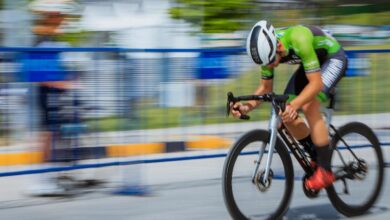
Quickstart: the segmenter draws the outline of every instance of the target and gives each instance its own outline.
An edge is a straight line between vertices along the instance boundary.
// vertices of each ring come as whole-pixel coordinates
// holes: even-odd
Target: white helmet
[[[275,57],[276,51],[276,47],[277,41],[275,33],[274,28],[270,23],[264,20],[261,20],[255,24],[251,30],[249,35],[247,39],[246,46],[247,52],[248,54],[256,64],[263,65],[267,65],[273,61]]]

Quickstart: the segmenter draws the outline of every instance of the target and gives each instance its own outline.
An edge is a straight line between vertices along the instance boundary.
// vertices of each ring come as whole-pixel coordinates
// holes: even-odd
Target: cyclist
[[[271,92],[273,87],[273,82],[274,70],[280,63],[299,64],[299,67],[289,80],[284,93],[289,95],[289,99],[285,111],[280,113],[282,119],[286,127],[295,138],[309,150],[313,149],[315,151],[309,152],[312,158],[312,165],[317,167],[315,172],[305,183],[306,187],[313,190],[319,190],[329,186],[335,181],[335,177],[331,170],[330,164],[331,150],[329,147],[328,129],[320,111],[320,104],[324,101],[334,92],[334,88],[341,78],[345,73],[347,65],[347,59],[344,51],[338,42],[329,34],[315,26],[308,26],[300,25],[277,29],[265,20],[261,20],[253,26],[247,39],[247,51],[249,55],[255,63],[262,66],[260,86],[256,89],[255,94],[260,95]],[[261,104],[259,101],[249,101],[245,103],[237,102],[231,109],[233,116],[238,117],[249,112]],[[299,117],[297,110],[302,110],[308,123],[308,127],[303,119]]]

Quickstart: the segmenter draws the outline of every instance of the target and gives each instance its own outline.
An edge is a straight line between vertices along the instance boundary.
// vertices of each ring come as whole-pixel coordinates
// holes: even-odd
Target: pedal
[[[305,181],[311,176],[306,174],[303,178],[302,181],[302,183],[303,191],[306,196],[307,197],[311,199],[317,198],[319,196],[320,190],[313,190],[306,188]]]

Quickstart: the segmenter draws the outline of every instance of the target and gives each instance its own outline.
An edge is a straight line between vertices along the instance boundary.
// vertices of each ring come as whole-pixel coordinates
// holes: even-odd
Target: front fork
[[[281,124],[281,120],[279,116],[273,108],[271,114],[271,119],[269,123],[269,127],[270,135],[268,153],[263,179],[263,183],[266,183],[268,179],[270,173],[270,169],[271,165],[277,137],[278,137],[278,128],[279,128]],[[258,158],[255,162],[256,164],[255,169],[252,176],[252,180],[254,180],[259,169],[260,164],[267,145],[266,143],[263,143],[259,150],[258,157]],[[330,124],[333,111],[334,110],[327,108],[323,108],[322,112],[325,118],[325,120],[329,128],[330,128],[331,124]]]
[[[270,136],[269,141],[268,154],[264,173],[262,181],[265,185],[267,183],[270,172],[271,162],[272,164],[272,159],[274,151],[277,138],[278,131],[278,127],[280,126],[281,121],[275,110],[273,108],[271,115],[271,119],[269,125]],[[259,150],[258,158],[255,162],[256,164],[254,172],[252,176],[252,180],[254,180],[258,171],[262,158],[266,148],[267,143],[263,143],[260,149]]]

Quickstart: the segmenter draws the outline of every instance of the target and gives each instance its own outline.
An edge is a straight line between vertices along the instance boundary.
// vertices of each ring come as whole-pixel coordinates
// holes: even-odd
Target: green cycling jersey
[[[281,58],[280,63],[297,64],[302,64],[306,73],[316,72],[320,70],[320,62],[330,55],[334,54],[340,50],[341,46],[332,36],[319,28],[315,26],[308,26],[298,25],[292,27],[277,29],[276,32],[277,39],[283,44],[287,51],[287,55]],[[263,79],[272,79],[274,72],[273,68],[263,65],[261,74]]]

